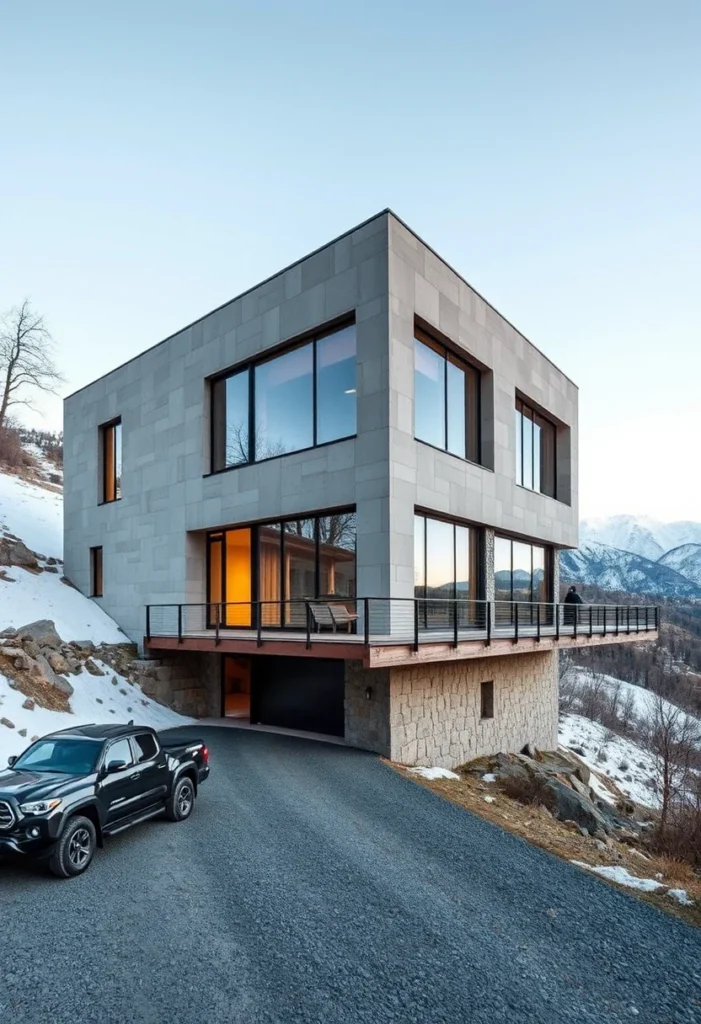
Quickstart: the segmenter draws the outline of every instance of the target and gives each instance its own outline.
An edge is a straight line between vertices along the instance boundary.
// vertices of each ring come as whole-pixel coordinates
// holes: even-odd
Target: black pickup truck
[[[17,758],[9,757],[9,769],[0,772],[0,854],[18,854],[33,859],[46,859],[52,872],[63,879],[78,875],[88,869],[97,846],[102,846],[104,838],[163,813],[172,821],[184,821],[192,812],[199,785],[209,776],[209,752],[203,741],[164,740],[151,728],[131,725],[88,725],[50,734],[38,740]]]

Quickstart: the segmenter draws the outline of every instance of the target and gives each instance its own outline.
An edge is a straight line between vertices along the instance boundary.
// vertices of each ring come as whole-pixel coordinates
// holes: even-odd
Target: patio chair
[[[328,604],[318,603],[310,603],[309,607],[312,617],[314,626],[316,631],[320,632],[323,627],[328,627],[335,631],[336,627]]]
[[[329,608],[332,619],[334,623],[334,628],[345,625],[349,634],[353,625],[358,619],[357,613],[348,611],[347,606],[340,604],[329,604]]]

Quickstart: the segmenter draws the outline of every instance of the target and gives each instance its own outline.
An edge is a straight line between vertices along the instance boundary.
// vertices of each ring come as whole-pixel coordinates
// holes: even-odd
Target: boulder
[[[26,710],[34,710],[35,706],[34,699],[28,698],[22,703],[22,708]]]
[[[18,735],[22,736],[24,739],[27,735],[27,731],[25,727],[22,729],[18,730]]]
[[[70,683],[63,677],[56,674],[44,655],[40,654],[32,664],[31,668],[32,674],[42,677],[48,684],[60,692],[69,697],[73,695],[74,690]]]
[[[5,638],[14,639],[17,635],[17,629],[10,627],[0,631],[0,638]]]
[[[96,664],[90,657],[85,662],[85,667],[89,674],[96,676],[104,676],[105,674]]]
[[[56,630],[53,620],[43,619],[31,623],[24,626],[18,630],[17,636],[23,639],[32,641],[42,647],[53,649],[59,649],[62,645],[62,641]]]
[[[0,564],[7,566],[17,566],[32,571],[38,571],[39,567],[37,556],[20,540],[12,535],[6,535],[0,538]]]
[[[555,818],[562,821],[571,820],[589,833],[593,834],[600,830],[604,832],[608,832],[610,825],[601,813],[588,798],[564,783],[554,778],[545,778],[540,795],[541,801],[552,813]]]
[[[61,674],[66,674],[69,670],[69,664],[60,652],[53,651],[46,656],[49,664],[54,671],[55,672]]]
[[[4,718],[0,718],[0,724],[10,729],[14,729],[15,727],[14,723],[8,719],[3,717]]]

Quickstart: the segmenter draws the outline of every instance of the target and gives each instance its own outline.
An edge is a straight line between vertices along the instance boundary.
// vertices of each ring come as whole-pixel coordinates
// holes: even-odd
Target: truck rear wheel
[[[193,782],[188,776],[183,776],[175,785],[172,793],[166,805],[166,815],[169,820],[176,822],[186,820],[190,815],[194,807],[195,797],[195,788]]]
[[[60,878],[69,878],[82,874],[89,866],[96,850],[96,831],[93,822],[81,815],[76,815],[68,820],[58,841],[49,861],[49,867],[52,873]]]

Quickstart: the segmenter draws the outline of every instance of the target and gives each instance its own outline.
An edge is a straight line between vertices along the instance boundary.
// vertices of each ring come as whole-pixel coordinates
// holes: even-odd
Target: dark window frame
[[[493,680],[488,680],[480,683],[480,721],[489,721],[495,719],[495,688]]]
[[[475,465],[483,466],[482,437],[482,385],[483,371],[467,357],[457,353],[417,324],[414,329],[414,339],[439,355],[443,360],[443,389],[444,419],[443,428],[444,446],[438,446],[417,436],[416,431],[416,414],[414,418],[414,438],[421,443]],[[465,425],[465,454],[461,455],[448,448],[450,415],[449,403],[448,368],[449,362],[458,367],[465,375],[464,401]]]
[[[452,542],[453,552],[454,577],[451,596],[446,600],[458,600],[457,583],[457,538],[456,527],[466,528],[475,539],[476,550],[469,555],[474,555],[474,567],[477,573],[476,588],[477,597],[465,600],[483,601],[485,592],[485,552],[486,548],[484,527],[474,523],[455,519],[445,516],[428,512],[420,508],[414,508],[414,529],[416,529],[416,519],[422,519],[424,523],[423,532],[423,553],[424,583],[418,587],[414,581],[414,599],[420,603],[418,611],[423,627],[428,628],[428,614],[426,577],[428,562],[428,534],[427,521],[431,520],[444,523],[453,527],[453,538]],[[421,594],[416,593],[420,588],[424,592]]]
[[[122,421],[121,416],[99,425],[100,461],[100,504],[111,504],[122,499],[122,464],[123,459],[122,436]],[[108,448],[111,442],[112,450],[112,459],[114,470],[112,485],[114,497],[108,497],[108,482],[107,469],[109,461]],[[117,472],[117,450],[119,450],[120,458],[119,472]],[[119,427],[119,435],[116,434]],[[119,443],[116,442],[119,436]]]
[[[285,524],[302,520],[314,520],[314,595],[309,596],[309,600],[337,599],[351,601],[357,599],[357,519],[356,524],[356,546],[353,562],[356,593],[351,597],[342,598],[337,595],[322,594],[320,586],[321,576],[319,520],[333,516],[349,514],[357,515],[356,505],[304,513],[232,525],[206,532],[206,564],[207,628],[213,628],[215,624],[211,611],[214,605],[227,602],[210,602],[211,584],[211,545],[220,541],[222,545],[221,573],[220,588],[223,599],[226,595],[226,532],[244,529],[251,529],[251,602],[252,608],[251,625],[238,628],[258,628],[253,612],[260,597],[260,550],[259,529],[268,526],[280,527],[280,565],[284,566],[286,539]],[[283,613],[280,624],[262,624],[261,629],[300,628],[287,622]],[[285,573],[281,572],[279,583],[281,608],[285,608],[284,601],[288,600],[285,583]]]
[[[99,597],[103,597],[104,593],[103,558],[103,546],[94,546],[90,548],[90,595],[92,598]]]
[[[516,446],[516,451],[520,458],[517,462],[516,483],[523,488],[558,500],[557,485],[557,472],[558,430],[556,423],[517,392],[515,398],[515,412],[520,415],[520,430],[517,429]],[[542,424],[546,425],[552,436],[552,475],[548,489],[543,488],[543,445]],[[531,432],[531,484],[525,483],[524,418],[529,420],[533,425]],[[540,481],[539,487],[535,488],[535,469],[536,463],[535,428],[537,424],[541,430],[541,446],[539,455]],[[520,480],[518,471],[520,465]],[[536,418],[542,422],[538,424]]]
[[[153,735],[147,732],[143,732],[130,736],[130,742],[135,765],[144,764],[152,760],[158,756],[159,751],[159,747],[158,743]],[[150,756],[146,757],[139,756],[141,752],[136,741],[141,737],[145,737],[154,743],[154,751]]]
[[[356,429],[353,433],[326,441],[318,442],[318,370],[317,349],[318,343],[330,336],[356,324],[355,315],[351,315],[298,337],[209,378],[210,444],[208,476],[239,469],[244,466],[256,465],[269,460],[312,450],[351,439],[357,436],[357,403],[356,408]],[[255,458],[255,369],[310,344],[312,349],[312,444],[305,447],[260,458]],[[248,457],[246,461],[215,467],[215,453],[217,447],[215,435],[216,419],[214,413],[215,391],[217,385],[233,377],[244,373],[248,374]],[[357,340],[356,336],[356,404],[357,400]]]

